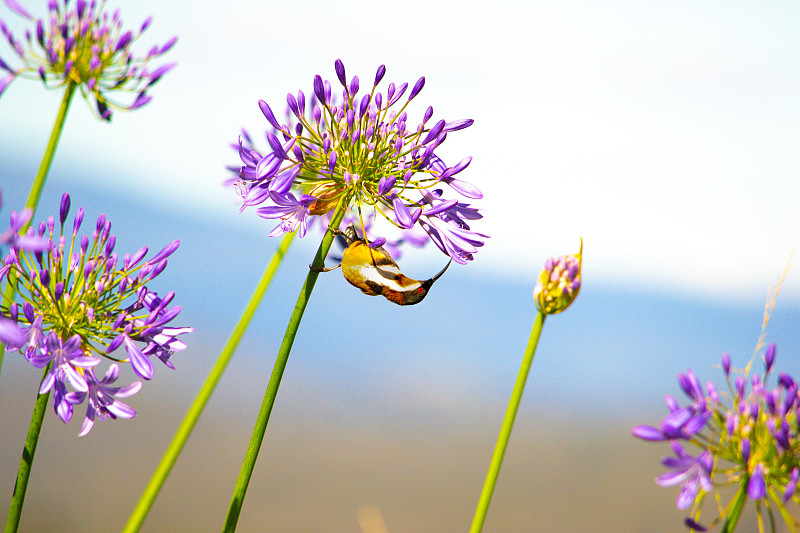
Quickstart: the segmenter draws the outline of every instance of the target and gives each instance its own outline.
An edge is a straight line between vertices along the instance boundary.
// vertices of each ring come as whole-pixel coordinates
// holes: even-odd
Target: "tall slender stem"
[[[26,201],[25,207],[32,210],[31,219],[21,228],[20,233],[25,232],[29,226],[38,204],[63,129],[66,117],[76,86],[73,82],[68,82],[59,109],[46,150]],[[3,293],[3,307],[7,309],[12,302],[14,294],[14,287],[9,283]],[[5,347],[0,343],[0,372],[2,369]]]
[[[31,421],[25,443],[19,468],[5,529],[5,533],[15,533],[18,529],[30,474],[42,427],[50,392],[39,394],[37,388],[37,397],[35,402]],[[50,364],[44,370],[42,381],[50,370]]]
[[[158,465],[124,528],[122,533],[132,533],[138,531],[151,508],[153,503],[208,401],[257,309],[276,271],[294,238],[295,233],[289,233],[283,239],[278,249],[271,260],[238,323],[190,408]]]
[[[30,208],[35,212],[37,206],[61,135],[70,103],[76,87],[75,82],[68,82],[62,100],[45,153],[34,181],[31,188],[25,207]]]
[[[540,336],[546,315],[539,311],[535,320],[530,337],[505,415],[476,510],[470,531],[470,533],[479,533],[482,529],[500,470],[515,418]]]
[[[225,533],[235,531],[245,495],[266,430],[269,419],[295,337],[318,276],[333,241],[334,236],[331,231],[326,231],[302,288],[290,320],[271,375],[235,487],[224,527]],[[337,207],[329,227],[337,229],[349,205],[349,198],[344,196]]]

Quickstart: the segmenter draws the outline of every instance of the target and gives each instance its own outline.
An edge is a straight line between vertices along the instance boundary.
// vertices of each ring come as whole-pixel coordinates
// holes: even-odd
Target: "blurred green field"
[[[468,531],[502,414],[478,405],[473,412],[420,410],[380,417],[380,404],[363,409],[304,395],[303,387],[289,386],[279,398],[243,509],[239,531],[412,533]],[[568,417],[562,420],[538,416],[525,400],[504,463],[484,532],[585,531],[665,532],[682,531],[682,514],[673,507],[678,490],[659,488],[652,481],[660,471],[658,459],[667,446],[649,445],[631,438],[625,412],[614,421]],[[66,427],[49,412],[39,447],[21,525],[21,532],[107,532],[120,530],[178,423],[187,402],[167,388],[154,388],[137,398],[138,417],[131,422],[99,424],[88,437],[78,439],[79,419]],[[220,398],[201,421],[141,531],[154,532],[212,532],[221,527],[258,403],[235,405]],[[2,505],[7,505],[32,399],[20,381],[9,383],[10,376],[25,372],[11,363],[4,368],[0,407],[3,449],[0,458],[0,481],[7,487]]]

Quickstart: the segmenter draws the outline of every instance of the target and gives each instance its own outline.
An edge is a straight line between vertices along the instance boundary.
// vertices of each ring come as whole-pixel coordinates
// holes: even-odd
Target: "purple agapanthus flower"
[[[73,406],[88,398],[91,404],[86,419],[107,418],[108,412],[123,419],[136,414],[123,404],[108,403],[113,396],[124,397],[137,391],[140,385],[110,389],[109,384],[117,379],[119,369],[111,371],[99,382],[91,370],[103,357],[116,362],[129,362],[134,372],[144,379],[152,379],[155,371],[149,357],[156,356],[169,368],[175,368],[170,359],[173,352],[186,349],[186,344],[177,337],[194,330],[188,327],[175,327],[168,325],[181,311],[181,306],[170,306],[175,295],[171,291],[162,298],[148,288],[146,284],[164,272],[170,255],[178,248],[178,241],[169,244],[149,260],[144,260],[149,248],[144,247],[132,255],[126,253],[120,258],[115,251],[116,238],[110,233],[111,223],[101,214],[90,235],[78,236],[85,214],[80,208],[71,224],[67,224],[70,203],[68,195],[63,196],[59,216],[59,228],[54,217],[48,217],[31,235],[48,243],[40,250],[32,251],[21,247],[18,241],[10,241],[8,255],[0,261],[0,283],[13,286],[15,293],[25,302],[21,305],[13,302],[7,307],[0,305],[0,338],[10,350],[19,350],[37,368],[49,368],[39,392],[54,391],[54,407],[59,417],[66,422],[72,417]],[[120,359],[113,354],[123,345],[127,356]],[[83,435],[89,431],[91,424],[84,422]],[[17,328],[17,334],[8,324]]]
[[[301,91],[287,95],[286,124],[279,122],[271,107],[263,99],[259,105],[271,128],[266,134],[267,150],[262,153],[254,147],[251,137],[245,131],[236,145],[242,162],[235,184],[242,199],[242,209],[267,204],[256,211],[261,217],[281,220],[270,235],[274,236],[297,230],[302,237],[315,219],[326,217],[344,200],[347,210],[343,225],[357,224],[370,241],[404,242],[404,237],[393,238],[377,234],[386,230],[373,227],[374,237],[365,231],[374,218],[385,219],[399,233],[418,227],[453,261],[464,264],[470,261],[489,236],[471,230],[470,224],[483,216],[466,202],[444,198],[446,189],[466,199],[480,199],[483,195],[476,187],[462,180],[460,174],[471,163],[471,156],[450,167],[436,154],[449,133],[472,126],[472,119],[448,122],[444,120],[432,121],[433,107],[428,107],[419,123],[414,127],[406,109],[422,90],[426,78],[420,78],[408,92],[409,85],[391,83],[384,93],[377,89],[387,71],[384,66],[379,67],[372,86],[360,94],[360,82],[357,76],[347,80],[343,63],[338,59],[335,63],[336,76],[342,87],[341,96],[334,91],[330,82],[316,75],[309,98]]]
[[[126,386],[110,386],[119,378],[120,370],[118,364],[112,364],[102,379],[98,380],[91,369],[87,369],[85,376],[88,388],[87,392],[70,392],[70,401],[78,405],[88,398],[86,414],[79,436],[84,436],[90,432],[96,420],[103,420],[120,418],[127,419],[133,418],[136,414],[135,410],[126,404],[118,400],[118,398],[127,398],[137,393],[142,387],[142,381],[136,381]]]
[[[84,355],[81,337],[76,334],[69,338],[66,342],[62,341],[55,332],[51,330],[46,339],[45,346],[36,356],[32,357],[31,362],[36,368],[43,368],[50,365],[50,370],[41,383],[39,393],[45,393],[51,389],[55,380],[64,383],[68,383],[75,389],[82,392],[87,392],[87,385],[82,373],[75,367],[82,368],[95,366],[101,362],[100,358]]]
[[[97,115],[109,121],[113,110],[132,110],[144,105],[152,99],[146,92],[174,67],[174,62],[151,69],[149,61],[166,53],[177,41],[174,37],[162,46],[153,46],[144,57],[133,56],[132,46],[150,25],[153,18],[147,18],[137,30],[123,30],[119,10],[110,15],[104,10],[105,2],[78,0],[69,7],[69,0],[48,0],[48,16],[37,19],[15,0],[3,0],[7,7],[17,14],[35,23],[35,29],[25,31],[25,41],[19,42],[1,19],[0,29],[22,63],[17,69],[0,57],[0,72],[7,72],[0,80],[0,96],[15,78],[22,77],[42,80],[47,88],[64,86],[70,83],[77,85],[87,102],[92,96]],[[110,95],[122,92],[132,94],[129,103],[122,103]]]
[[[678,509],[685,509],[692,505],[701,488],[705,491],[709,491],[713,488],[710,477],[713,465],[713,458],[707,450],[695,457],[687,453],[679,443],[672,441],[672,447],[675,457],[666,457],[662,459],[662,465],[674,471],[663,474],[656,479],[656,483],[663,487],[681,484],[681,490],[676,503]]]
[[[275,205],[257,208],[257,212],[262,218],[273,219],[280,219],[280,224],[273,229],[269,236],[273,237],[297,230],[300,237],[304,237],[308,229],[309,207],[318,199],[309,195],[303,194],[297,199],[291,192],[287,192],[284,196],[277,194],[273,194],[271,198]]]
[[[768,379],[775,362],[776,351],[774,343],[764,351],[764,374],[749,377],[744,373],[732,378],[731,361],[729,354],[723,354],[722,367],[729,394],[724,394],[711,382],[703,386],[692,370],[678,375],[678,384],[691,403],[683,408],[671,395],[667,397],[668,414],[657,427],[644,425],[633,428],[633,435],[646,441],[669,441],[676,456],[665,458],[661,463],[672,471],[659,476],[656,481],[660,486],[681,485],[681,491],[676,504],[679,509],[693,508],[697,516],[685,519],[687,526],[701,532],[707,529],[698,522],[704,494],[733,482],[739,484],[738,500],[727,506],[714,506],[724,512],[709,522],[710,526],[729,520],[729,532],[733,530],[740,515],[738,511],[729,516],[724,513],[738,507],[739,512],[747,500],[756,501],[769,499],[769,505],[780,507],[798,503],[796,492],[800,471],[800,396],[795,380],[786,374],[779,374],[775,388],[769,388]],[[694,446],[699,450],[695,456],[687,452],[683,446]],[[757,512],[769,507],[758,506]]]

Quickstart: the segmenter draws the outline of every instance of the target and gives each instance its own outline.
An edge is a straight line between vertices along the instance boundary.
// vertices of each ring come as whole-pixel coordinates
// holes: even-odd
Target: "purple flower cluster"
[[[385,93],[376,90],[386,72],[385,66],[379,67],[370,90],[359,95],[360,83],[358,76],[347,79],[343,62],[336,60],[335,71],[342,88],[340,100],[329,82],[316,75],[309,100],[302,91],[287,94],[287,124],[281,124],[268,104],[262,100],[258,105],[272,128],[266,134],[268,149],[265,156],[255,149],[246,132],[237,145],[242,163],[236,184],[243,202],[242,209],[255,205],[259,216],[280,221],[269,235],[278,236],[296,230],[302,238],[316,218],[324,218],[324,226],[334,210],[342,201],[348,210],[345,225],[355,221],[364,232],[377,213],[400,231],[402,240],[418,243],[429,238],[454,261],[464,264],[472,258],[488,236],[472,231],[469,222],[482,218],[477,209],[458,200],[444,198],[444,186],[468,199],[479,199],[483,196],[477,188],[457,177],[471,163],[471,156],[450,167],[435,153],[449,133],[469,127],[474,121],[466,120],[432,122],[433,108],[428,107],[417,127],[409,126],[406,108],[422,90],[426,78],[420,78],[408,92],[409,85],[390,83]],[[413,228],[421,228],[422,232],[412,233]],[[386,237],[375,237],[375,243]]]
[[[25,46],[15,38],[4,22],[0,19],[0,29],[23,64],[20,68],[13,68],[0,57],[0,69],[9,73],[0,79],[0,95],[16,77],[40,78],[47,87],[59,87],[71,83],[79,86],[84,98],[94,97],[98,116],[110,121],[112,109],[131,110],[143,106],[151,100],[146,91],[161,79],[164,74],[174,67],[174,63],[163,65],[151,71],[148,67],[150,60],[163,55],[175,44],[177,38],[173,38],[163,45],[152,47],[146,56],[137,58],[131,51],[132,45],[151,24],[152,18],[145,19],[138,31],[123,31],[119,11],[110,16],[103,10],[105,2],[77,0],[72,8],[68,8],[69,1],[48,0],[49,16],[37,20],[15,0],[4,0],[5,4],[14,12],[36,23],[35,30],[25,32]],[[109,93],[121,91],[136,94],[131,103],[124,104],[109,98]]]
[[[764,351],[764,375],[752,375],[744,371],[732,379],[730,356],[726,353],[722,358],[722,366],[727,382],[727,393],[719,391],[711,381],[704,388],[691,370],[678,376],[679,385],[691,402],[682,408],[673,396],[665,397],[669,413],[656,427],[643,425],[632,428],[633,435],[646,441],[669,441],[676,457],[665,457],[661,463],[671,471],[658,477],[655,482],[662,486],[682,485],[676,505],[680,509],[692,508],[693,516],[686,519],[687,526],[698,531],[707,530],[699,523],[703,497],[719,486],[736,484],[739,488],[733,501],[710,524],[726,521],[728,531],[733,531],[742,509],[748,499],[758,502],[757,513],[768,512],[771,520],[774,506],[786,520],[790,515],[783,512],[788,502],[800,503],[796,492],[800,471],[800,397],[797,383],[787,374],[779,374],[776,386],[770,388],[767,383],[775,360],[776,348],[773,343]],[[687,452],[681,442],[695,447],[700,451],[695,455]]]
[[[119,363],[129,362],[134,373],[147,381],[154,376],[153,355],[172,369],[171,354],[187,347],[177,336],[193,331],[190,327],[174,327],[167,325],[182,311],[180,306],[168,307],[175,295],[171,292],[162,298],[145,286],[166,268],[168,257],[178,248],[179,242],[175,240],[146,262],[147,246],[132,255],[124,254],[121,259],[115,251],[116,238],[111,233],[111,223],[102,215],[97,219],[92,236],[77,236],[84,219],[84,209],[78,209],[70,229],[66,224],[70,207],[70,197],[64,194],[60,207],[58,232],[54,216],[29,229],[25,236],[6,240],[9,245],[8,253],[0,262],[0,283],[13,288],[21,303],[0,306],[0,340],[10,350],[19,350],[34,367],[48,369],[39,392],[54,391],[55,411],[65,423],[71,419],[74,406],[86,400],[88,405],[81,436],[89,432],[96,419],[134,417],[135,411],[117,399],[132,395],[142,386],[140,381],[121,387],[111,386],[119,377]],[[102,379],[97,379],[92,368],[101,362],[101,356],[114,361]],[[21,218],[14,212],[11,217],[12,234],[19,230]],[[111,354],[123,346],[128,357],[121,359]]]

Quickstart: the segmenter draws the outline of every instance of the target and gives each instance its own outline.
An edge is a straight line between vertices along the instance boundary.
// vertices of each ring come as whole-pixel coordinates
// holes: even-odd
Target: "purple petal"
[[[149,85],[151,86],[157,82],[161,77],[175,67],[177,63],[173,62],[162,66],[156,69],[150,76],[150,81]]]
[[[53,372],[49,372],[45,377],[40,385],[39,394],[43,394],[50,390],[55,382],[55,377]]]
[[[146,262],[150,264],[154,264],[159,262],[168,257],[177,250],[180,244],[180,240],[175,240],[167,245],[159,252],[154,257]]]
[[[398,224],[403,228],[408,229],[414,226],[415,221],[406,205],[402,201],[399,197],[395,196],[393,200],[393,207]]]
[[[396,177],[392,176],[382,177],[379,181],[378,193],[382,196],[387,194],[394,188],[396,181]]]
[[[87,408],[86,418],[84,420],[80,431],[78,435],[80,437],[87,435],[91,430],[94,424],[95,413],[96,411],[94,407],[90,404]]]
[[[259,100],[258,104],[262,112],[269,122],[276,130],[280,130],[281,128],[280,124],[277,121],[271,109],[267,103],[263,100]]]
[[[15,78],[16,74],[13,73],[1,79],[0,80],[0,95],[2,95],[5,90]]]
[[[27,12],[16,0],[4,0],[5,4],[13,11],[18,14],[30,20],[34,20],[34,17]]]
[[[171,49],[176,43],[178,39],[178,37],[176,36],[171,38],[168,42],[164,44],[160,50],[159,50],[157,55],[161,55],[165,53]]]
[[[699,532],[706,532],[707,528],[703,526],[690,517],[686,517],[684,520],[684,524],[689,528],[695,530]]]
[[[65,376],[69,382],[76,391],[83,392],[88,392],[88,385],[86,382],[84,377],[79,373],[69,364],[65,364],[60,367],[64,372]]]
[[[144,379],[148,380],[152,379],[154,372],[154,367],[150,361],[134,343],[131,339],[126,336],[124,340],[124,344],[129,357],[130,362],[135,373]]]
[[[438,214],[446,211],[450,209],[458,203],[457,200],[453,200],[449,200],[443,201],[437,205],[423,211],[423,214],[427,216]]]
[[[474,119],[464,119],[451,122],[447,123],[444,127],[444,131],[448,132],[461,130],[466,128],[470,126],[474,123]]]
[[[769,372],[774,362],[776,353],[776,344],[772,343],[768,347],[764,356],[765,362],[766,371]]]
[[[377,86],[380,82],[384,76],[386,71],[385,65],[380,65],[377,70],[374,83],[374,86]]]
[[[120,418],[127,419],[131,419],[135,417],[136,411],[126,404],[122,402],[114,400],[111,404],[106,406],[107,410],[114,415]]]
[[[641,425],[633,428],[630,432],[636,437],[644,440],[653,441],[662,441],[666,439],[662,431],[657,428],[651,426],[645,425]]]
[[[116,397],[125,398],[133,395],[137,393],[141,389],[142,385],[142,381],[135,381],[129,385],[125,386],[119,388],[115,394]]]
[[[408,102],[412,100],[417,96],[424,86],[425,82],[425,77],[423,76],[417,81],[410,94],[408,98]]]
[[[288,93],[286,98],[288,107],[295,116],[299,118],[300,117],[300,113],[297,101],[292,93]]]
[[[0,69],[6,70],[7,71],[13,74],[13,72],[14,72],[12,68],[0,58]]]
[[[758,500],[763,498],[766,494],[766,485],[763,476],[763,465],[758,462],[748,483],[747,494],[753,500]]]
[[[284,159],[288,159],[288,155],[286,153],[277,136],[271,133],[267,133],[266,136],[268,142],[274,153],[277,158]]]
[[[326,101],[324,87],[322,78],[318,75],[315,75],[313,86],[315,95],[317,99],[323,106],[326,105]]]
[[[25,333],[11,320],[0,318],[0,343],[4,344],[11,349],[16,349],[20,347],[25,343],[26,339]]]
[[[342,61],[340,59],[336,59],[335,64],[335,69],[337,77],[342,85],[346,87],[347,85],[346,81],[345,68]]]

